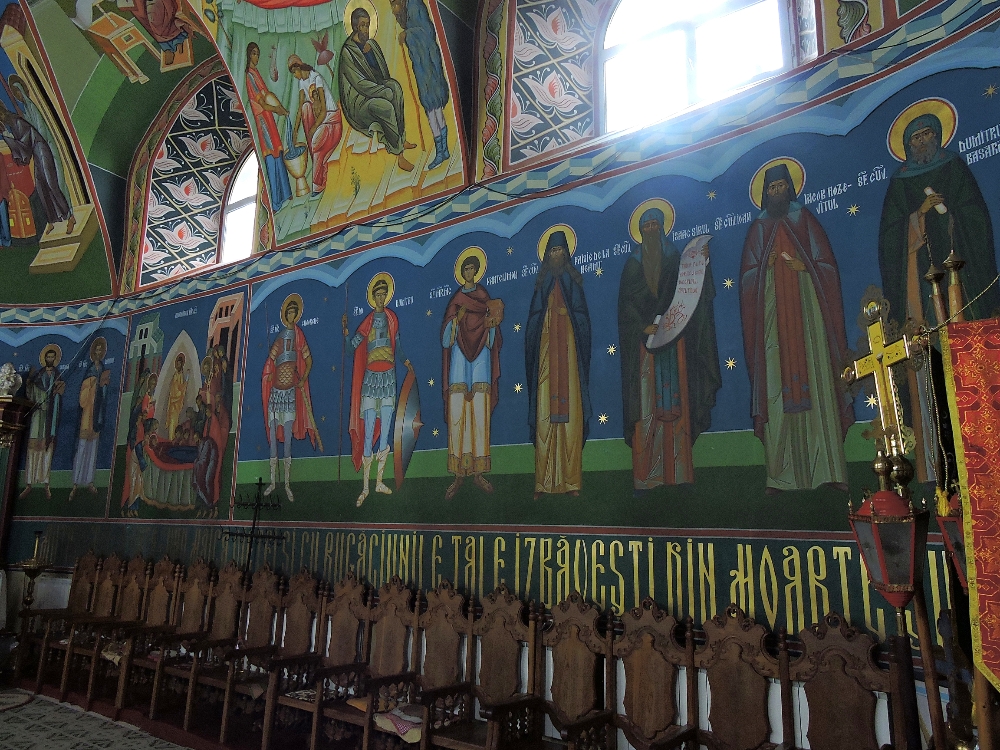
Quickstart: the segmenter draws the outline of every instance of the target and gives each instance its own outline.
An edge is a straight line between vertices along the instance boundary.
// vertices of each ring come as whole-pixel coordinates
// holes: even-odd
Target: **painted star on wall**
[[[723,284],[726,289],[732,289],[734,285],[734,280],[731,278],[725,278]]]
[[[868,407],[872,409],[876,408],[878,404],[878,398],[873,394],[869,394],[866,399],[865,402]]]
[[[507,253],[508,255],[512,255],[513,253],[513,249],[512,247],[508,247],[507,249]]]
[[[598,420],[601,425],[606,424],[608,421],[608,415],[604,413],[603,413],[598,416]]]
[[[603,269],[602,267],[598,267],[595,271],[595,275],[599,277],[603,275]]]
[[[995,84],[990,84],[984,91],[983,96],[987,98],[993,98],[998,92],[998,88]]]
[[[714,190],[712,190],[707,193],[707,198],[710,200],[715,200],[717,196],[717,192]]]
[[[615,345],[614,344],[607,346],[607,353],[613,357],[616,353],[617,349]]]
[[[521,328],[521,324],[516,322],[513,326],[514,333],[515,332],[520,332]]]
[[[522,392],[523,388],[522,384],[517,382],[514,386],[514,392],[519,394]]]
[[[735,369],[736,365],[736,360],[733,358],[728,358],[725,362],[726,367],[730,370]]]
[[[440,432],[438,428],[434,428],[432,431],[432,435],[435,437],[439,436]]]
[[[426,316],[428,316],[429,317],[433,315],[432,310],[428,309],[426,312]]]
[[[435,382],[436,381],[432,378],[428,380],[428,385],[432,387],[434,386]]]
[[[847,209],[847,213],[851,216],[855,216],[860,212],[860,208],[857,204],[853,204]]]

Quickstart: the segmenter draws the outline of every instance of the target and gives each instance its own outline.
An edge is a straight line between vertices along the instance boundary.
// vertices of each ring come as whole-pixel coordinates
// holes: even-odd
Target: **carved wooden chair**
[[[214,584],[212,567],[200,558],[187,569],[177,583],[172,623],[173,631],[157,637],[155,649],[150,649],[146,657],[155,662],[153,680],[149,705],[149,718],[156,719],[161,690],[168,666],[184,662],[190,670],[191,652],[184,647],[188,642],[209,637],[207,630]]]
[[[282,642],[282,620],[280,613],[282,598],[280,577],[266,564],[254,574],[251,587],[244,600],[243,617],[239,637],[234,647],[228,650],[224,666],[201,671],[198,684],[224,691],[219,744],[225,744],[236,702],[245,714],[255,709],[256,698],[265,694],[268,678],[263,666]]]
[[[780,679],[779,661],[767,652],[765,642],[769,631],[749,617],[735,605],[731,604],[724,613],[715,616],[704,624],[706,642],[695,654],[695,667],[706,670],[711,699],[708,719],[712,730],[698,730],[698,742],[714,750],[752,750],[775,747],[770,742],[772,729],[768,715],[769,679]]]
[[[276,715],[279,705],[279,697],[305,689],[314,684],[314,672],[324,659],[321,649],[325,639],[324,603],[329,593],[326,585],[319,587],[318,582],[305,567],[288,582],[288,589],[281,602],[281,615],[284,621],[280,646],[276,644],[264,659],[243,655],[245,671],[257,668],[266,680],[266,691],[263,698],[263,720],[261,750],[270,750],[274,732]],[[241,652],[236,650],[235,654],[238,658]],[[248,705],[254,703],[251,696]],[[237,684],[238,692],[243,688]],[[253,695],[255,689],[248,694]]]
[[[812,750],[838,750],[845,747],[854,750],[878,750],[879,746],[875,735],[877,692],[892,694],[892,680],[889,672],[880,668],[874,661],[875,640],[848,625],[838,613],[830,613],[820,622],[801,632],[802,656],[788,666],[790,680],[803,682],[808,706],[808,722],[807,737]],[[792,747],[793,729],[790,720],[785,730],[784,746]],[[791,716],[791,698],[789,690],[787,705],[783,706],[783,715]]]
[[[58,676],[60,700],[65,700],[69,691],[72,657],[77,648],[82,648],[93,634],[93,623],[111,618],[115,615],[117,598],[122,579],[124,562],[116,554],[98,561],[91,606],[88,612],[66,618],[64,622],[65,630],[63,638],[49,640],[43,652],[36,680],[36,692],[40,692],[47,679]],[[60,668],[53,670],[57,662]]]
[[[416,669],[414,636],[419,628],[419,601],[415,602],[413,593],[397,575],[378,589],[376,602],[368,608],[368,627],[371,631],[363,644],[362,658],[369,657],[359,676],[355,679],[357,697],[345,698],[342,690],[336,690],[332,696],[323,695],[317,698],[322,701],[314,721],[321,725],[313,729],[312,739],[316,744],[321,736],[339,741],[355,736],[351,728],[362,728],[362,750],[368,750],[372,732],[368,731],[375,713],[389,711],[400,704],[407,703],[416,684]],[[345,679],[335,666],[317,670],[317,693],[334,678],[339,682]],[[346,672],[353,675],[357,668],[353,663]]]
[[[684,629],[684,644],[677,642],[678,624],[675,618],[661,611],[652,599],[646,598],[639,607],[631,610],[621,618],[621,633],[614,642],[614,656],[621,659],[625,676],[624,715],[617,716],[617,722],[631,746],[637,750],[657,750],[677,747],[694,738],[697,730],[697,673],[694,667],[694,641],[690,620]],[[676,684],[679,666],[686,666],[688,720],[685,725],[677,724]]]
[[[181,637],[176,644],[177,651],[168,657],[162,667],[163,678],[155,688],[150,708],[150,718],[158,718],[164,693],[185,696],[183,726],[185,731],[190,730],[194,713],[195,699],[199,692],[199,679],[203,672],[211,676],[200,691],[206,702],[220,702],[224,694],[226,667],[225,657],[236,644],[245,594],[243,574],[232,559],[214,577],[208,594],[206,634],[188,639]],[[196,612],[197,605],[190,609]]]
[[[315,654],[302,661],[303,667],[291,675],[295,678],[277,685],[276,696],[275,721],[282,734],[307,735],[310,748],[318,747],[321,707],[360,696],[361,677],[366,667],[361,658],[367,656],[369,628],[368,611],[365,604],[366,588],[352,572],[332,587],[324,586],[320,599],[321,608],[316,628]]]
[[[572,592],[568,598],[556,606],[546,619],[546,627],[541,634],[541,645],[552,651],[551,700],[545,700],[540,696],[494,708],[490,719],[492,727],[491,747],[500,750],[512,746],[536,748],[555,745],[575,750],[612,750],[615,740],[615,678],[611,650],[613,635],[611,627],[602,634],[602,611],[594,605],[586,603],[578,592]],[[548,716],[561,738],[561,743],[543,736],[543,716]]]
[[[483,715],[491,715],[495,707],[516,704],[530,698],[534,691],[536,634],[537,618],[527,604],[515,597],[504,584],[487,596],[479,607],[470,607],[469,620],[472,635],[467,640],[466,683],[437,690],[425,690],[420,698],[427,711],[422,727],[421,750],[434,746],[454,750],[480,750],[489,746],[489,721],[476,718],[473,704],[477,700]],[[525,652],[529,667],[526,681],[522,684],[520,665]],[[477,641],[479,645],[478,676],[476,680],[474,661]],[[473,609],[477,616],[473,621]]]
[[[159,643],[165,635],[175,630],[174,613],[177,602],[176,594],[183,567],[165,556],[152,567],[143,599],[142,614],[137,623],[131,625],[123,623],[115,627],[108,646],[102,652],[101,658],[91,666],[98,671],[98,684],[115,684],[115,718],[125,706],[126,694],[148,701],[152,693],[152,684],[156,674],[160,655]]]
[[[67,607],[61,608],[22,610],[21,635],[15,663],[15,685],[19,682],[22,674],[34,665],[36,676],[36,692],[40,687],[52,640],[59,641],[68,633],[68,620],[89,613],[93,598],[94,587],[96,582],[99,561],[94,552],[90,551],[76,561],[71,581]]]
[[[129,629],[141,623],[145,599],[152,573],[152,566],[140,555],[136,555],[124,566],[115,611],[111,617],[77,621],[78,627],[73,649],[67,652],[68,673],[64,671],[64,679],[70,682],[87,674],[84,708],[89,711],[95,696],[98,678],[105,676],[104,669],[109,664],[116,667],[120,660]]]

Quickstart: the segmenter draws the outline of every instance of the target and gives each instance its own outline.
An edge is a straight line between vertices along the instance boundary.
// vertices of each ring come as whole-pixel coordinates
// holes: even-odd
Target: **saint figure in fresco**
[[[404,151],[417,146],[406,140],[402,86],[390,76],[384,54],[377,42],[370,36],[371,17],[364,8],[358,7],[352,13],[350,19],[351,33],[343,45],[339,61],[339,92],[344,115],[352,127],[367,135],[379,131],[389,153],[397,156],[397,164],[402,171],[411,172],[415,166],[405,158]]]
[[[390,495],[392,491],[383,481],[397,396],[396,383],[396,362],[401,358],[405,367],[412,372],[412,365],[403,352],[399,334],[399,321],[394,312],[386,307],[394,291],[394,282],[390,274],[381,271],[373,277],[368,288],[368,302],[372,308],[351,337],[346,314],[342,320],[343,332],[353,359],[349,426],[355,470],[363,473],[363,489],[356,502],[359,508],[369,495],[369,475],[373,458],[377,458],[376,492]],[[378,451],[373,450],[377,439]]]
[[[308,437],[314,449],[324,450],[314,417],[308,379],[313,362],[309,346],[302,330],[297,324],[304,312],[301,296],[293,293],[284,300],[281,310],[281,318],[284,328],[272,344],[262,372],[262,398],[270,450],[270,482],[263,494],[268,495],[275,489],[277,474],[277,444],[283,442],[284,485],[286,496],[290,502],[294,500],[290,485],[292,439],[302,440]],[[208,413],[209,424],[205,428],[205,433],[211,432],[211,421],[215,415],[211,392],[203,392],[201,396]]]
[[[701,294],[694,312],[681,333],[663,347],[646,349],[647,339],[659,330],[658,317],[666,314],[678,289],[681,254],[668,238],[665,211],[673,212],[668,202],[656,198],[639,207],[638,227],[641,240],[637,253],[629,257],[621,274],[618,302],[618,322],[621,357],[624,441],[632,448],[633,488],[639,492],[662,486],[694,482],[692,447],[697,437],[711,425],[711,411],[721,382],[714,318],[715,291],[710,270],[705,274]]]
[[[442,57],[435,28],[424,0],[390,0],[391,10],[401,30],[399,36],[400,45],[406,47],[416,83],[419,101],[427,116],[435,144],[435,154],[427,169],[433,170],[450,158],[447,140],[448,132],[443,110],[450,98],[448,83],[444,73]]]
[[[951,114],[946,110],[937,114],[930,111],[912,117],[903,130],[902,143],[904,162],[892,175],[884,201],[879,230],[879,261],[884,294],[890,305],[890,315],[901,323],[910,317],[917,323],[937,324],[929,310],[930,285],[924,278],[932,257],[938,268],[953,249],[967,263],[961,272],[967,302],[984,290],[997,275],[993,229],[986,203],[974,176],[959,154],[942,146],[942,117]],[[994,286],[965,310],[966,319],[984,319],[1000,311],[1000,291]],[[925,246],[924,235],[930,244],[930,253]],[[955,125],[952,119],[949,129],[953,134]]]
[[[206,412],[206,417],[199,433],[195,436],[196,456],[194,463],[192,480],[195,492],[202,506],[197,513],[198,517],[218,517],[217,507],[221,486],[221,457],[227,443],[231,424],[231,417],[223,398],[222,372],[218,363],[216,351],[213,347],[201,362],[202,386],[198,395],[199,408]],[[286,478],[288,473],[286,465]]]
[[[56,222],[66,221],[66,234],[71,234],[75,227],[76,221],[70,205],[60,187],[56,161],[51,147],[38,130],[25,118],[0,104],[0,125],[3,129],[0,135],[10,148],[12,157],[15,163],[23,167],[32,162],[35,192],[41,203],[45,216],[45,231],[50,231]]]
[[[327,165],[342,137],[342,120],[340,111],[327,83],[313,67],[303,62],[298,55],[292,54],[288,60],[288,68],[298,84],[298,104],[293,133],[302,127],[313,164],[312,181],[312,196],[319,196],[325,188],[327,181]]]
[[[812,489],[825,484],[847,491],[847,470],[843,442],[854,419],[853,399],[839,384],[839,375],[848,359],[839,269],[827,235],[814,215],[800,203],[788,163],[799,169],[797,162],[784,160],[765,168],[760,203],[762,211],[749,228],[743,250],[739,283],[745,357],[751,386],[751,414],[756,435],[764,445],[767,474],[766,491],[769,495],[785,490]]]
[[[525,356],[529,403],[529,437],[535,448],[535,498],[544,493],[578,495],[582,485],[582,451],[588,435],[591,412],[589,381],[591,354],[591,323],[581,275],[571,262],[571,254],[575,247],[575,233],[567,225],[557,225],[543,234],[541,246],[541,266],[536,280],[525,331]]]
[[[889,131],[889,144],[894,156],[903,163],[890,178],[880,220],[878,254],[884,296],[890,304],[889,316],[902,325],[908,318],[916,324],[938,324],[930,303],[931,287],[924,277],[931,263],[940,268],[952,249],[966,263],[960,274],[968,306],[964,312],[966,320],[987,318],[1000,313],[1000,290],[995,286],[987,289],[997,274],[993,228],[988,208],[973,173],[959,154],[944,147],[956,130],[957,120],[953,107],[942,99],[930,99],[915,103],[901,113]],[[913,426],[917,444],[917,477],[922,482],[935,476],[937,436],[933,433],[932,405],[935,396],[927,391],[927,378],[907,368],[906,377],[897,379],[905,422]],[[928,353],[931,362],[939,362],[939,353],[934,348]],[[944,402],[943,393],[938,393],[939,404]]]
[[[133,394],[126,445],[126,458],[125,479],[121,501],[122,517],[138,517],[138,505],[143,496],[143,473],[147,465],[145,446],[149,439],[155,439],[155,430],[158,423],[154,417],[155,411],[155,403],[154,394],[158,380],[157,374],[145,369],[138,376]]]
[[[182,352],[177,354],[174,360],[174,368],[168,388],[168,396],[165,414],[165,435],[169,438],[173,435],[183,416],[190,372],[186,366],[186,355]]]
[[[499,326],[503,317],[503,302],[492,298],[478,282],[486,271],[484,251],[472,246],[458,257],[456,276],[461,285],[449,301],[442,326],[444,411],[447,416],[448,432],[448,471],[456,477],[445,493],[446,501],[453,498],[467,476],[473,476],[475,485],[489,494],[493,492],[492,484],[482,475],[491,471],[490,442],[490,420],[499,400],[500,355],[502,336]]]
[[[60,347],[54,343],[43,347],[39,359],[41,369],[30,372],[26,380],[26,397],[35,404],[29,424],[26,475],[26,485],[19,497],[24,498],[30,493],[34,485],[43,484],[47,500],[52,498],[49,488],[51,465],[56,443],[62,397],[65,391],[65,383],[60,377],[58,369],[62,354]]]
[[[131,9],[135,18],[160,47],[163,65],[173,65],[177,53],[182,51],[183,45],[189,40],[190,32],[186,25],[177,19],[179,6],[178,0],[134,0]]]
[[[110,381],[110,372],[104,364],[104,360],[107,353],[107,341],[102,337],[97,337],[91,344],[89,352],[90,361],[85,371],[78,399],[80,417],[77,443],[73,461],[72,481],[73,485],[69,495],[69,500],[73,499],[78,487],[85,486],[96,496],[97,490],[94,481],[100,435],[104,428],[105,420],[105,409]]]
[[[277,116],[287,116],[288,112],[278,99],[268,88],[258,68],[260,57],[260,49],[258,43],[250,42],[247,47],[246,90],[261,147],[260,153],[263,157],[263,169],[267,177],[270,198],[273,209],[278,212],[292,197],[288,173],[283,159],[284,149],[276,120]]]

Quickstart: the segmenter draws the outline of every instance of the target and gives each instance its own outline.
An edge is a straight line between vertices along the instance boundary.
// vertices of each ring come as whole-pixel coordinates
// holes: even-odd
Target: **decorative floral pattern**
[[[508,163],[512,165],[571,144],[588,139],[594,135],[594,38],[606,0],[517,0],[512,39],[512,89],[509,107],[509,142]]]
[[[177,113],[153,159],[150,188],[146,199],[145,224],[140,281],[141,285],[159,282],[213,263],[216,258],[221,219],[221,209],[229,179],[242,155],[252,144],[242,109],[233,106],[235,94],[228,76],[211,80],[190,96]]]

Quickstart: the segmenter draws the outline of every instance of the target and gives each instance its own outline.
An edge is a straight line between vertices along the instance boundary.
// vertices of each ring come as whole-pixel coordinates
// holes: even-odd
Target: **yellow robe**
[[[168,394],[168,400],[165,417],[164,436],[167,440],[172,440],[176,429],[179,424],[184,413],[187,387],[187,382],[183,371],[175,371],[172,376]]]

